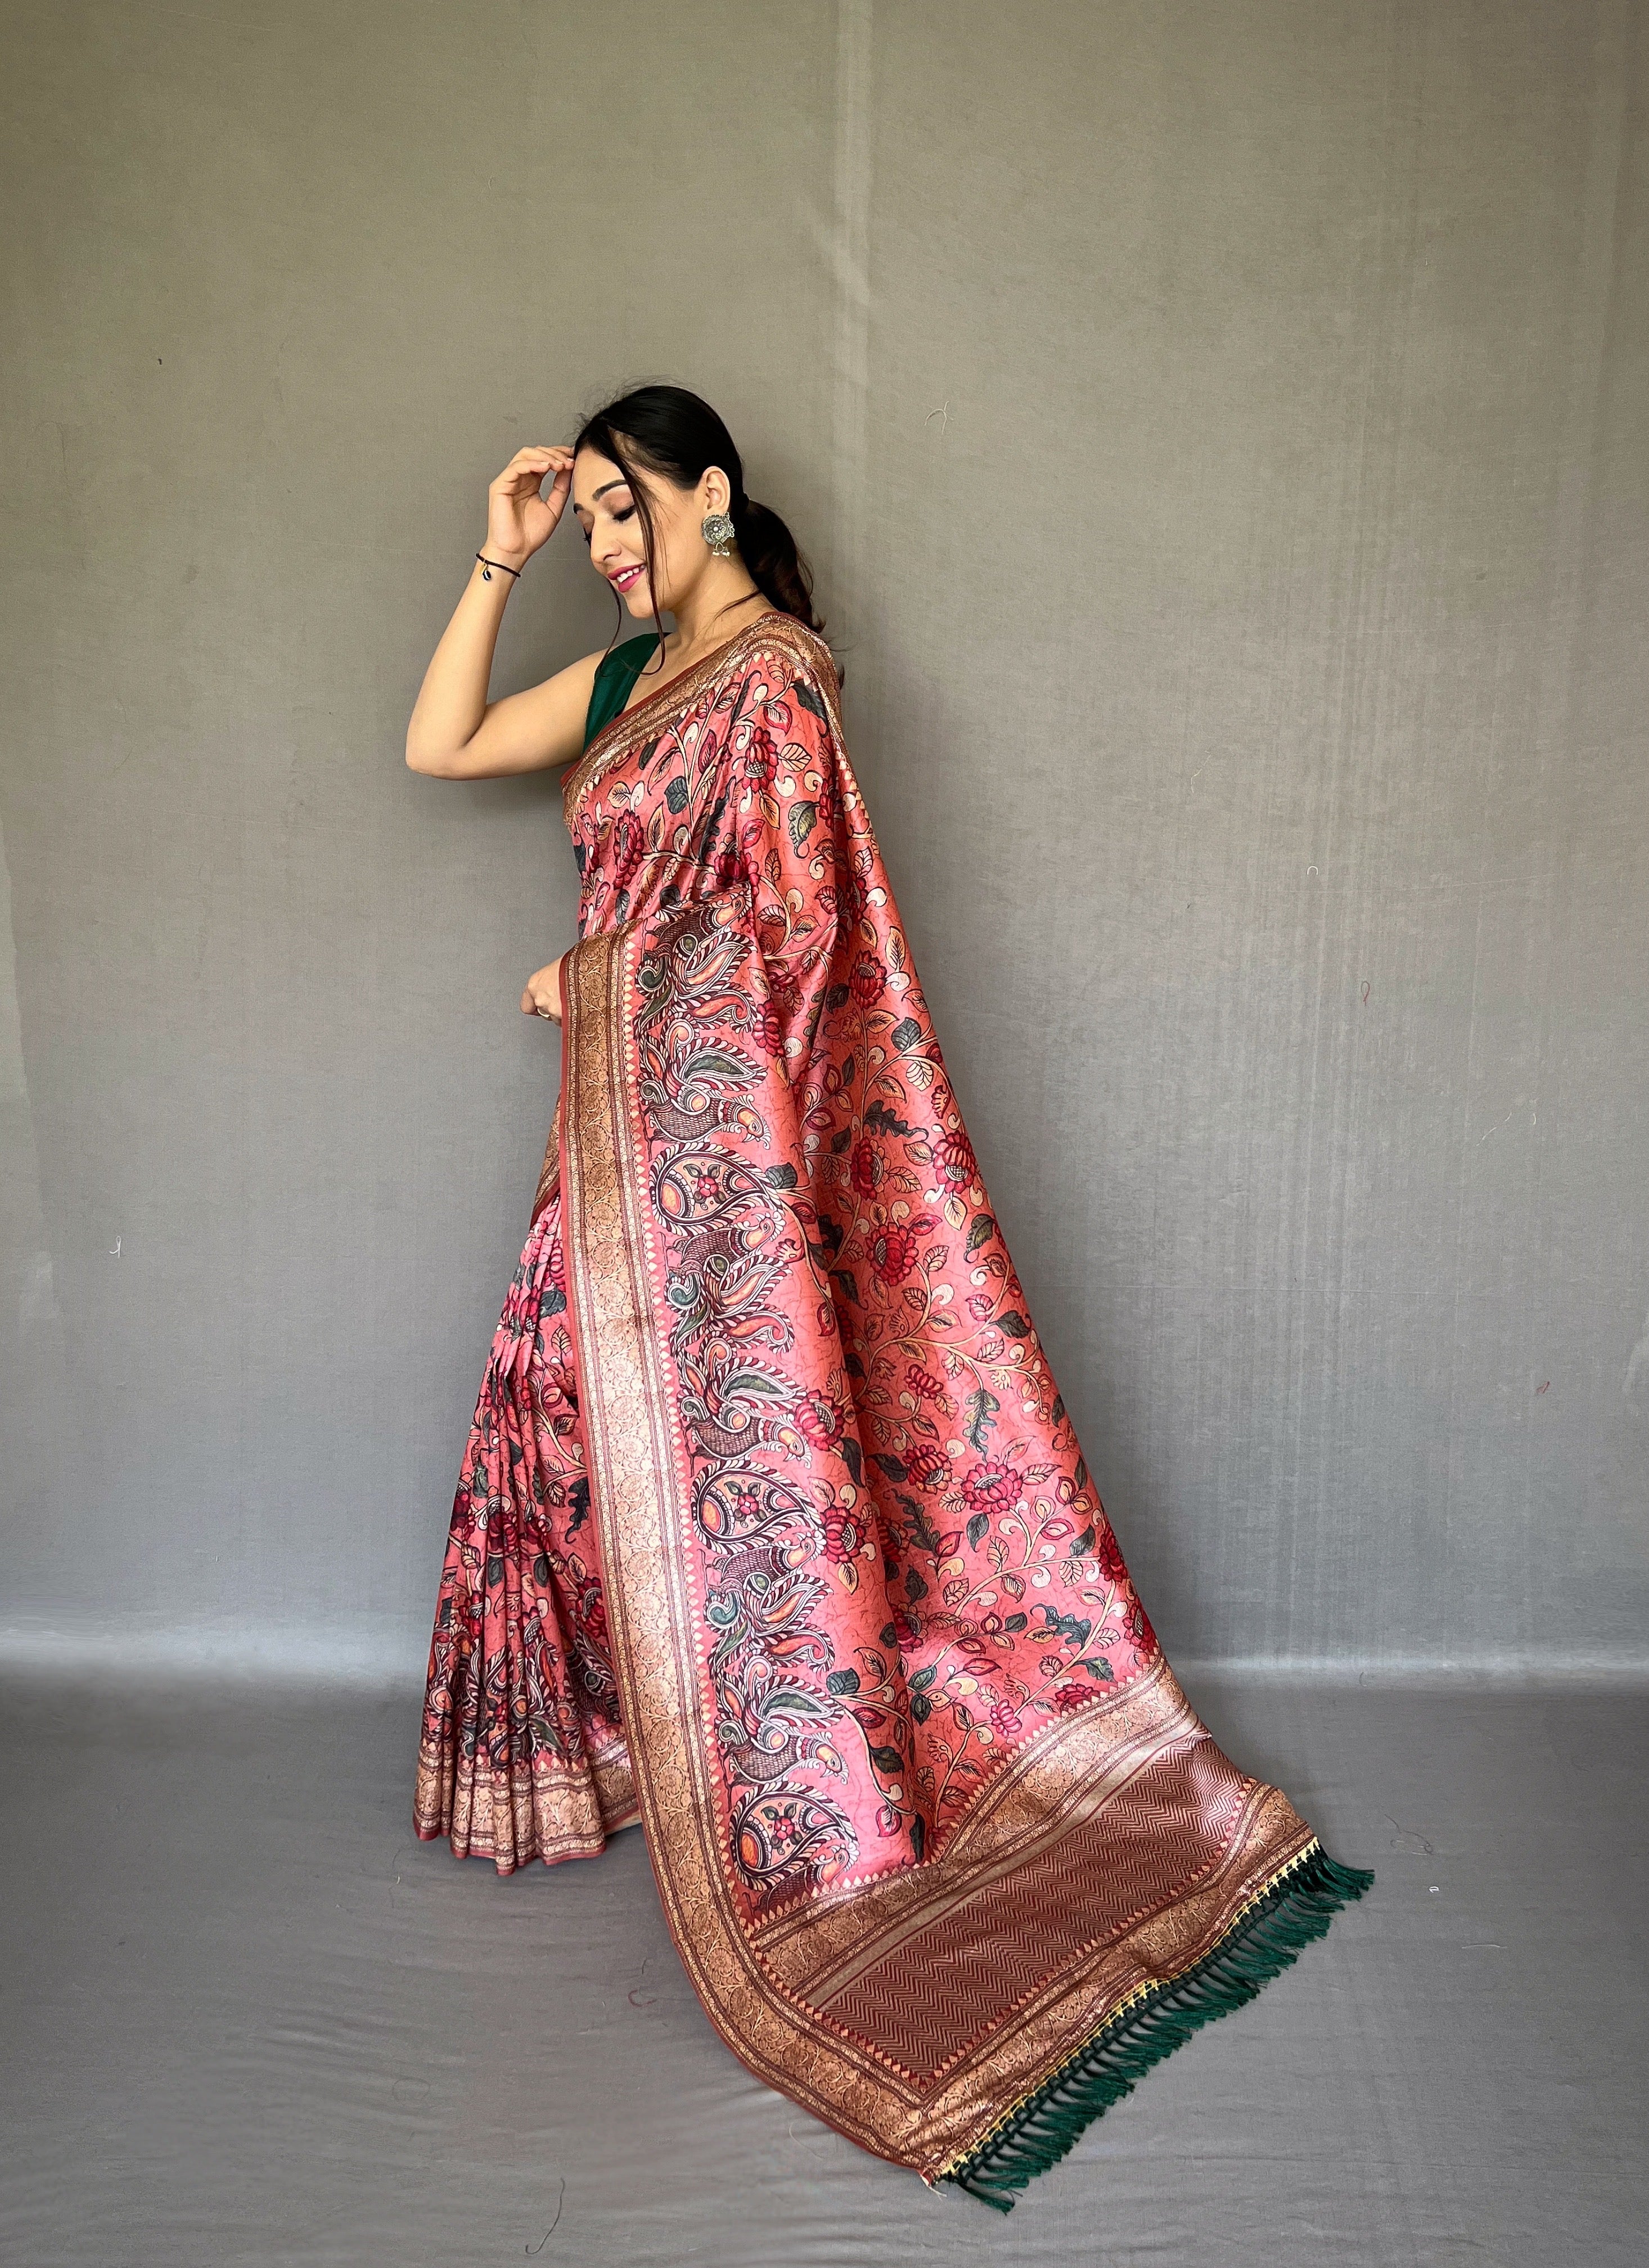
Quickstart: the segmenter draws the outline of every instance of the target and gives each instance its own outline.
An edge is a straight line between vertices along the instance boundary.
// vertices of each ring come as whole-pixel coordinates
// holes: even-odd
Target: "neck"
[[[688,657],[723,643],[752,621],[767,604],[741,562],[731,559],[725,563],[712,562],[691,590],[681,593],[672,608],[675,627],[665,643],[674,659]]]

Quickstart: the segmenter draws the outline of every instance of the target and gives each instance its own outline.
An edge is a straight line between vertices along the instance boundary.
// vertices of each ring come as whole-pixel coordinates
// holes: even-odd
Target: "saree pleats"
[[[638,1807],[672,1935],[713,2023],[751,2070],[872,2152],[1004,2206],[1150,2063],[1274,1975],[1368,1879],[1334,1866],[1282,1793],[1246,1775],[1219,1750],[1175,1683],[1131,1584],[1034,1327],[946,1073],[842,738],[828,652],[799,624],[772,616],[600,735],[565,791],[584,884],[581,941],[564,965],[563,1090],[534,1227],[484,1385],[455,1516],[432,1667],[420,1828],[508,1862],[593,1851],[629,1802]]]
[[[415,1827],[422,1837],[446,1835],[456,1855],[490,1857],[502,1874],[536,1858],[547,1863],[599,1852],[607,1835],[637,1816],[629,1755],[619,1719],[565,1312],[566,1301],[559,1204],[552,1199],[536,1216],[490,1351],[455,1500],[432,1645],[415,1805]]]

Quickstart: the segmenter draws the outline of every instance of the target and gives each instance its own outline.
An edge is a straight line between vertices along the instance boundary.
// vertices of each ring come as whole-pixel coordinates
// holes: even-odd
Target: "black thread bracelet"
[[[519,571],[510,568],[504,563],[491,561],[478,551],[475,557],[482,564],[484,569],[490,570],[495,567],[500,571],[510,574],[513,579],[519,579]],[[490,580],[490,573],[483,573],[483,580]]]

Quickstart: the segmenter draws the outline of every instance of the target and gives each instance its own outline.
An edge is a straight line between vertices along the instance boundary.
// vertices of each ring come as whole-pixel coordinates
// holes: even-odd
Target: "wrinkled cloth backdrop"
[[[447,1],[228,0],[188,11],[67,0],[12,13],[7,51],[7,741],[0,783],[0,1422],[7,1657],[28,1700],[7,1860],[30,1931],[2,2233],[27,2260],[224,2258],[223,2226],[248,2262],[507,2256],[548,2241],[628,2268],[712,2244],[729,2261],[828,2260],[831,2228],[907,2244],[941,2212],[957,2257],[1079,2257],[1099,2177],[1115,2256],[1277,2261],[1629,2260],[1642,2051],[1629,2050],[1630,1738],[1564,1684],[1641,1674],[1649,1609],[1649,1114],[1644,1086],[1649,213],[1641,0],[1197,0],[1174,10],[961,0]],[[440,784],[400,764],[410,701],[478,544],[486,482],[624,381],[655,374],[702,389],[817,563],[852,753],[985,1183],[1106,1508],[1174,1670],[1222,1740],[1380,1884],[1281,1984],[1165,2066],[1005,2223],[864,2158],[746,2079],[676,1977],[637,1835],[587,1866],[497,1881],[406,1830],[407,1765],[454,1477],[557,1093],[556,1036],[518,1013],[521,978],[572,941],[579,894],[553,780]],[[564,533],[511,599],[496,682],[512,688],[607,641],[608,600]],[[150,1712],[132,1678],[194,1664],[242,1687]],[[1512,1682],[1521,1698],[1426,1698],[1422,1680]],[[1314,1676],[1373,1682],[1349,1697],[1257,1689]],[[474,2086],[490,2053],[534,2084]]]

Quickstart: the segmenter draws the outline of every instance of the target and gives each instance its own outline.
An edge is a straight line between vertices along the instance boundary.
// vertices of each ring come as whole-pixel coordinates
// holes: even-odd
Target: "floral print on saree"
[[[674,1937],[712,2021],[752,2069],[870,2150],[1003,2204],[1190,2024],[1252,1994],[1365,1879],[1332,1867],[1285,1799],[1228,1763],[1180,1694],[1131,1585],[1034,1326],[948,1079],[843,738],[828,650],[789,618],[769,616],[600,735],[567,783],[565,806],[583,879],[579,944],[567,961],[563,1094],[529,1242],[488,1373],[454,1517],[431,1669],[417,1823],[507,1865],[591,1852],[637,1803]]]

